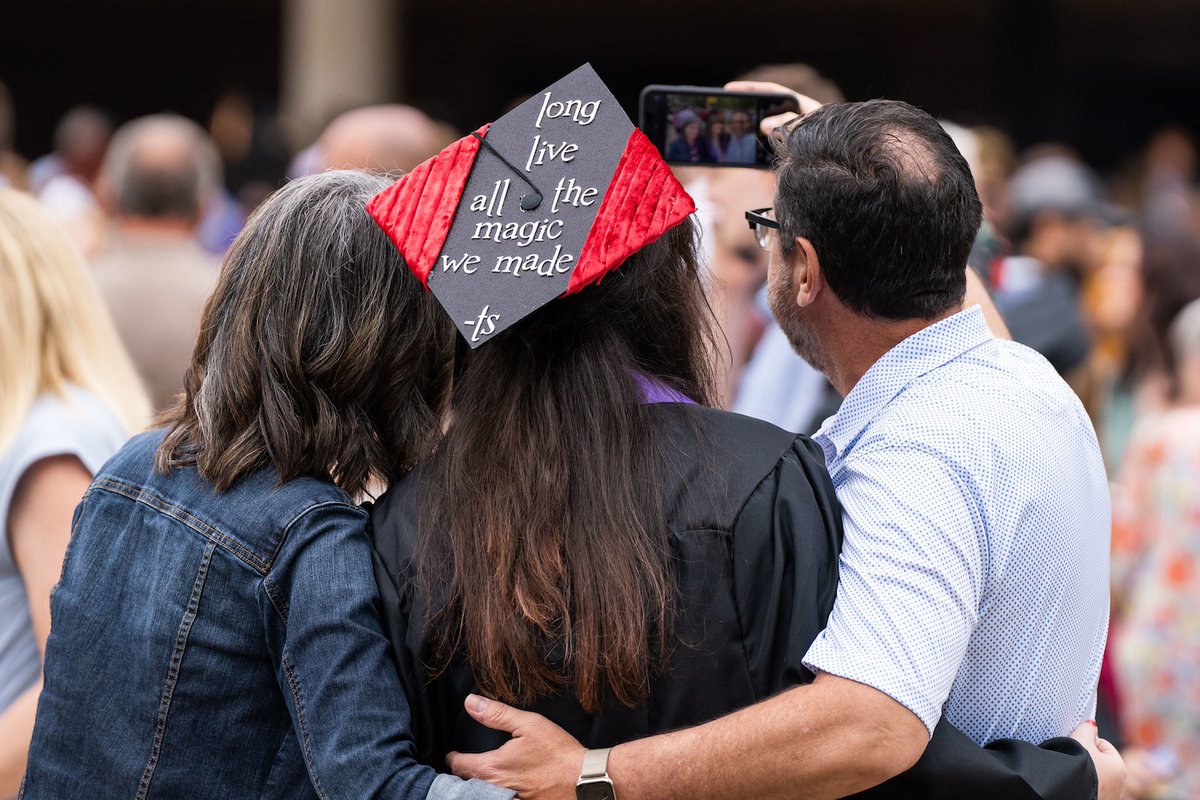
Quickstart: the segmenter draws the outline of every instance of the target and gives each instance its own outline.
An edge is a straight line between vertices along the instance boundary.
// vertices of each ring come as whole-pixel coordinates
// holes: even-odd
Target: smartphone
[[[784,94],[770,94],[728,91],[716,88],[688,86],[650,85],[642,90],[639,103],[639,126],[669,164],[764,168],[770,167],[771,153],[769,145],[758,129],[762,118],[789,111],[800,112],[795,97]]]

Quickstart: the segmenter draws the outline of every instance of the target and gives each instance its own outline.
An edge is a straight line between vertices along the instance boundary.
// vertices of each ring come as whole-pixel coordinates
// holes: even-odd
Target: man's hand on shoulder
[[[564,730],[540,715],[519,710],[497,701],[469,694],[465,702],[466,711],[479,723],[489,728],[511,733],[512,739],[496,750],[479,754],[449,753],[446,761],[454,774],[462,778],[475,778],[516,791],[522,800],[575,800],[575,782],[580,774],[585,748]]]

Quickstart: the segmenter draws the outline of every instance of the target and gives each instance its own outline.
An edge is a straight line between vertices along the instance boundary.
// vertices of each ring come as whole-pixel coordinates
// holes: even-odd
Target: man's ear
[[[824,283],[819,258],[810,240],[804,237],[796,237],[792,268],[793,285],[796,292],[796,302],[798,306],[805,307],[811,304],[816,300],[823,288]]]

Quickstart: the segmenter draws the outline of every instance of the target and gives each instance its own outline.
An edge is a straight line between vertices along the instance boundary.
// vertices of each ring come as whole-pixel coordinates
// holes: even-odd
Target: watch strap
[[[611,748],[595,749],[586,751],[582,764],[580,776],[581,781],[607,777],[608,760]]]

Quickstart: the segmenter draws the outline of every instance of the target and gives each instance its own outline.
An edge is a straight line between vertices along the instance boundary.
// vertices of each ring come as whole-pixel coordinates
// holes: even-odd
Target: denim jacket
[[[137,436],[101,469],[78,509],[62,577],[52,596],[52,628],[46,650],[45,675],[22,798],[389,798],[512,797],[512,793],[434,773],[414,761],[409,708],[381,629],[364,512],[329,482],[304,477],[279,486],[276,472],[265,468],[218,494],[190,467],[160,476],[152,465],[162,431]]]

